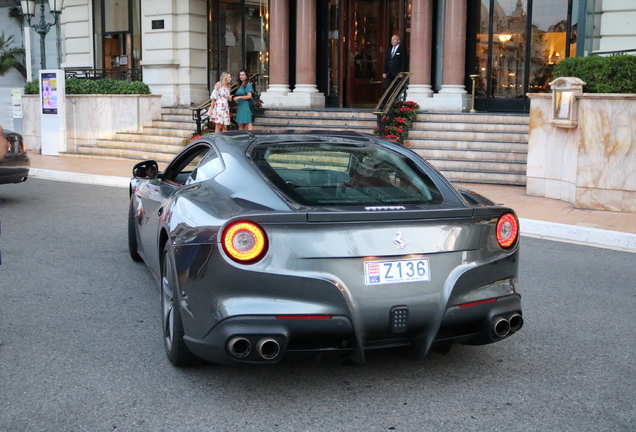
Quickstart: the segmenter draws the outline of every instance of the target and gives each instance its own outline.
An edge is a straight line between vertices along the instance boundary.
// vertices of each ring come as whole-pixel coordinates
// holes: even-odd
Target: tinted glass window
[[[190,184],[196,182],[200,182],[208,180],[214,177],[223,170],[224,166],[216,151],[215,152],[212,148],[208,153],[204,155],[192,172],[186,184]],[[197,158],[192,162],[197,162]]]
[[[315,206],[354,205],[377,206],[415,204],[437,204],[442,202],[442,195],[428,176],[417,168],[413,161],[399,154],[378,145],[327,143],[288,144],[268,143],[258,145],[252,153],[252,159],[265,176],[282,192],[292,200],[302,205]]]
[[[173,182],[183,185],[191,180],[191,175],[205,156],[210,151],[210,147],[206,145],[203,145],[194,147],[176,159],[167,167],[164,179]]]

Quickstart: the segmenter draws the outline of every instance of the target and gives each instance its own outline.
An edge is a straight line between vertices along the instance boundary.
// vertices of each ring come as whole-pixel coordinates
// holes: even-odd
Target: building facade
[[[468,109],[474,80],[477,111],[529,111],[528,92],[547,92],[552,69],[562,58],[609,51],[636,49],[636,3],[632,0],[183,0],[65,0],[61,21],[61,68],[71,71],[102,70],[140,76],[155,94],[161,94],[163,106],[192,106],[204,102],[221,72],[228,71],[235,76],[244,68],[257,77],[261,98],[268,107],[373,107],[383,92],[382,75],[391,36],[397,34],[406,48],[410,75],[407,98],[418,102],[423,109],[460,111]]]

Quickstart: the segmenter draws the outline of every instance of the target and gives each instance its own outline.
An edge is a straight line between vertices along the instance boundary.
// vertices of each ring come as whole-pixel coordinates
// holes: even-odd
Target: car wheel
[[[137,236],[134,215],[134,211],[132,202],[131,198],[129,207],[128,224],[128,244],[130,257],[135,261],[139,262],[143,260],[142,259],[138,252]]]
[[[164,344],[167,356],[171,363],[178,367],[189,366],[195,362],[195,357],[189,350],[185,344],[183,324],[181,318],[181,314],[178,297],[179,298],[176,267],[170,249],[170,245],[167,241],[163,251],[161,273],[161,293],[162,317]]]

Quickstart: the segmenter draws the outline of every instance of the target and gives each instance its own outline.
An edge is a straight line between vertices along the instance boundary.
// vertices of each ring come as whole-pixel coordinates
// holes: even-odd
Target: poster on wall
[[[22,93],[23,93],[22,89],[11,89],[12,104],[13,112],[13,118],[23,118],[22,97]]]
[[[41,77],[42,107],[42,114],[58,114],[58,96],[57,73],[53,72],[49,73],[42,73]]]

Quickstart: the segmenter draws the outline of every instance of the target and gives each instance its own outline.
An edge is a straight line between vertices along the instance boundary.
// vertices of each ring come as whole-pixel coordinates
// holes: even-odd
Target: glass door
[[[228,72],[236,79],[240,69],[246,69],[251,76],[257,75],[256,79],[259,91],[264,91],[268,84],[268,53],[269,13],[267,0],[224,0],[220,1],[208,0],[209,11],[208,22],[208,59],[209,63],[208,78],[209,89],[213,87],[220,77],[221,73]]]
[[[526,71],[527,25],[528,13],[526,0],[482,0],[478,14],[478,30],[476,38],[476,69],[474,73],[478,76],[475,82],[476,88],[476,106],[477,110],[525,111],[526,97]]]
[[[553,67],[557,62],[576,52],[571,49],[573,30],[572,16],[577,13],[572,0],[482,0],[478,3],[472,3],[468,15],[477,17],[475,21],[468,23],[469,33],[475,41],[468,53],[467,74],[476,74],[475,87],[476,100],[474,105],[478,111],[529,111],[528,92],[548,92]],[[470,79],[466,87],[470,89]]]
[[[380,44],[386,39],[381,31],[380,12],[380,0],[352,0],[348,17],[348,25],[349,33],[345,50],[347,54],[347,102],[347,106],[374,106],[381,96],[382,84],[381,78],[382,74],[381,68],[383,63],[381,58],[384,47]]]
[[[345,37],[343,41],[343,71],[345,94],[343,105],[350,107],[375,107],[383,92],[383,82],[382,77],[386,53],[390,45],[391,37],[394,33],[401,37],[401,44],[408,48],[408,37],[407,26],[409,21],[407,13],[410,8],[410,0],[349,0],[344,14],[342,26],[345,30]]]
[[[95,69],[103,70],[102,76],[118,79],[131,80],[140,79],[141,39],[140,0],[95,0],[94,4],[95,46]]]

